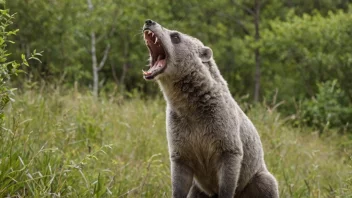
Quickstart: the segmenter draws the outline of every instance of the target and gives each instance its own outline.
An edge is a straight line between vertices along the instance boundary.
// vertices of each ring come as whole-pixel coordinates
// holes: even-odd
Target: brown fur
[[[156,23],[147,26],[161,41],[167,54],[167,68],[160,74],[156,78],[167,102],[167,116],[166,120],[168,141],[171,164],[173,197],[219,197],[223,198],[244,197],[279,198],[277,181],[268,171],[265,164],[262,146],[259,135],[251,122],[232,97],[228,89],[227,84],[221,75],[213,58],[211,49],[205,46],[198,40],[185,34],[178,32],[181,42],[177,44],[171,43],[170,34],[177,32],[162,27]]]

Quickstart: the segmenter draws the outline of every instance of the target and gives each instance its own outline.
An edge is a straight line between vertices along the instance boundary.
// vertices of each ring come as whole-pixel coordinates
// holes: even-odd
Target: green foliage
[[[315,97],[309,100],[305,100],[302,105],[301,115],[301,119],[304,123],[318,128],[322,132],[332,127],[338,128],[342,130],[350,129],[351,125],[350,121],[352,120],[352,107],[349,103],[344,92],[340,87],[336,80],[318,83],[318,91]]]
[[[9,14],[8,10],[0,9],[0,68],[0,120],[2,121],[4,117],[3,109],[10,100],[14,101],[12,97],[13,97],[15,88],[11,88],[9,84],[12,76],[16,76],[24,71],[20,69],[21,65],[29,66],[28,62],[24,54],[21,55],[22,61],[21,64],[14,60],[7,60],[10,54],[7,50],[9,44],[15,43],[9,38],[17,33],[19,29],[13,30],[9,30],[9,27],[14,19],[14,15]],[[28,60],[34,59],[40,62],[37,56],[41,56],[41,53],[37,53],[34,49],[34,52],[28,57]]]
[[[350,39],[352,34],[352,16],[350,12],[344,12],[340,11],[336,13],[330,12],[327,16],[323,16],[319,13],[312,15],[305,14],[301,17],[295,16],[293,12],[288,15],[287,21],[275,20],[270,23],[270,28],[262,32],[261,51],[264,58],[263,85],[266,97],[272,95],[276,87],[279,91],[278,100],[287,101],[286,110],[292,113],[295,101],[310,98],[323,91],[316,85],[321,82],[332,81],[336,79],[345,95],[346,111],[350,111],[352,99],[352,86],[350,78],[352,69],[352,40]],[[326,125],[326,120],[319,119],[321,125]],[[341,128],[344,127],[335,122],[334,126]],[[335,100],[336,96],[332,96],[331,100]],[[329,101],[321,101],[321,105]],[[313,124],[310,120],[309,123]],[[320,116],[325,117],[325,115]]]
[[[198,0],[161,1],[143,1],[139,0],[127,1],[120,0],[116,1],[109,0],[101,1],[93,0],[94,9],[93,13],[88,12],[87,1],[83,0],[77,1],[66,0],[58,1],[35,1],[11,0],[6,4],[12,11],[18,13],[14,25],[21,30],[16,40],[19,45],[10,47],[15,57],[19,54],[37,49],[45,51],[45,56],[41,58],[43,63],[32,63],[33,67],[27,69],[34,81],[43,80],[71,86],[76,82],[87,86],[91,85],[92,78],[89,34],[93,29],[98,37],[97,50],[98,60],[102,57],[106,43],[111,43],[111,50],[106,64],[100,73],[101,85],[116,83],[119,88],[124,86],[128,92],[136,88],[141,91],[148,94],[156,94],[155,86],[144,83],[141,73],[148,57],[147,50],[144,45],[140,31],[145,19],[151,18],[170,28],[176,29],[189,34],[198,38],[213,49],[215,58],[227,81],[232,92],[239,96],[253,93],[254,58],[252,41],[248,39],[254,36],[253,12],[254,1],[247,0],[233,1],[220,0],[203,2]],[[305,13],[312,13],[316,10],[321,12],[322,17],[326,16],[329,10],[336,12],[337,9],[347,10],[349,1],[339,0],[328,0],[311,2],[298,0],[283,1],[277,0],[270,1],[264,1],[261,10],[260,32],[265,31],[275,19],[279,19],[290,22],[287,13],[298,13],[300,17]],[[274,74],[278,71],[271,69],[272,59],[265,56],[261,58],[264,64],[262,86],[264,90],[263,96],[277,87],[277,83],[270,80],[274,78],[287,79]],[[288,73],[295,78],[294,74],[289,72],[293,69],[288,68]],[[339,29],[346,29],[345,25]],[[280,46],[279,42],[273,46]],[[284,90],[292,90],[285,87]]]
[[[53,90],[47,87],[41,93],[34,91],[28,91],[15,95],[16,101],[8,110],[5,124],[6,130],[2,130],[0,134],[0,197],[127,197],[170,197],[171,190],[169,166],[169,161],[165,131],[165,104],[162,99],[144,100],[133,98],[129,100],[117,100],[113,97],[103,97],[98,101],[92,99],[89,95],[81,94],[72,90],[68,90],[68,94],[61,93],[58,88]],[[264,148],[266,161],[269,169],[278,179],[281,197],[352,197],[352,185],[350,181],[352,177],[351,142],[346,135],[336,136],[332,130],[327,137],[319,137],[308,129],[303,133],[297,129],[287,126],[285,122],[275,110],[268,110],[262,106],[256,104],[248,113],[260,133]]]
[[[8,43],[12,43],[11,42],[8,37],[12,35],[15,35],[18,30],[16,30],[12,31],[8,30],[8,26],[12,24],[12,19],[13,21],[14,16],[9,14],[7,10],[0,10],[0,24],[1,22],[0,31],[0,119],[2,120],[4,115],[3,114],[3,109],[6,105],[12,98],[11,98],[13,94],[14,89],[11,89],[8,84],[10,80],[12,75],[16,75],[22,71],[19,68],[20,64],[15,61],[8,61],[7,57],[9,56],[8,52],[7,51],[7,47]]]
[[[9,61],[8,58],[9,54],[7,50],[7,45],[10,43],[14,43],[8,38],[12,35],[15,35],[18,30],[8,30],[8,26],[12,24],[12,21],[15,15],[10,15],[7,10],[0,10],[0,21],[1,25],[0,26],[0,121],[4,118],[3,110],[6,105],[12,98],[14,89],[10,88],[9,81],[13,75],[18,75],[23,70],[19,69],[20,64],[15,61]],[[22,55],[22,60],[25,65],[28,66],[26,59]]]

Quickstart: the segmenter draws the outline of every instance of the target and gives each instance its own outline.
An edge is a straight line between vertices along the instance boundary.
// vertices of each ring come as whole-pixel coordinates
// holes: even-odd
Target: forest
[[[174,29],[197,38],[212,49],[215,60],[234,98],[253,122],[261,136],[268,168],[278,180],[280,197],[352,197],[352,0],[167,0],[163,1],[151,0],[0,0],[0,125],[0,197],[171,197],[170,167],[165,130],[165,102],[157,83],[144,81],[142,71],[148,63],[149,54],[143,39],[142,27],[146,19],[151,19],[170,29]]]

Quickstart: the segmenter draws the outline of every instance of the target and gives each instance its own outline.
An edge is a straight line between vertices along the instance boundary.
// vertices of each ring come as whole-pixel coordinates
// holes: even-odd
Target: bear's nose
[[[148,27],[156,24],[155,23],[155,22],[149,19],[148,18],[145,22],[145,25]]]

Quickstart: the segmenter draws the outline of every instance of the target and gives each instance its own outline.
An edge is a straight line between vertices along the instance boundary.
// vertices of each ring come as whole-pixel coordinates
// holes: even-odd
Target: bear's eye
[[[181,42],[179,41],[181,41],[178,33],[173,33],[171,34],[170,35],[170,36],[172,43],[177,44]]]

